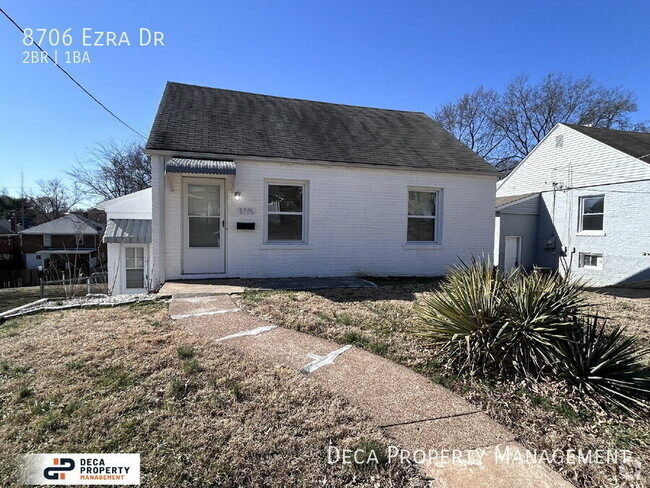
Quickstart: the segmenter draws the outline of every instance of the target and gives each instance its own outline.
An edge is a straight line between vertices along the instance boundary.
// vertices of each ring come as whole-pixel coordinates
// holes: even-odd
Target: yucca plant
[[[606,410],[612,406],[631,412],[648,412],[650,395],[650,369],[642,363],[642,359],[650,353],[650,348],[641,347],[634,336],[625,336],[623,328],[617,327],[608,332],[605,327],[605,320],[597,316],[578,317],[577,326],[567,330],[567,340],[558,342],[556,349],[556,361],[554,368],[557,375],[565,380],[578,394],[589,396]]]
[[[426,340],[443,345],[449,361],[461,370],[478,370],[484,372],[498,361],[494,351],[495,338],[500,327],[499,318],[501,311],[501,303],[500,298],[503,286],[502,276],[493,270],[488,261],[484,263],[473,259],[470,264],[463,263],[457,267],[453,267],[445,278],[440,290],[433,294],[423,297],[416,305],[418,328],[417,333]]]
[[[538,376],[550,368],[554,360],[553,355],[556,342],[566,339],[566,330],[575,327],[575,316],[584,305],[581,283],[555,275],[542,275],[514,272],[506,276],[493,269],[489,262],[474,260],[469,264],[463,264],[452,269],[437,293],[423,297],[416,306],[418,334],[431,342],[441,344],[449,364],[466,371],[507,375]]]
[[[525,375],[540,375],[553,364],[554,345],[559,341],[565,340],[568,330],[577,327],[575,318],[585,305],[585,300],[581,282],[557,275],[528,274],[518,272],[506,277],[502,292],[501,318],[503,323],[497,336],[497,345],[501,350],[500,355],[504,363],[501,367],[507,369],[512,368],[517,373]]]

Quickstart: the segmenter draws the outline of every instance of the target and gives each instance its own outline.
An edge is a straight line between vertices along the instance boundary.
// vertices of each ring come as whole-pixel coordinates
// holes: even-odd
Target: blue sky
[[[139,131],[147,136],[166,80],[275,95],[368,106],[427,112],[481,85],[499,89],[517,74],[526,72],[535,80],[553,69],[578,76],[589,75],[607,85],[620,85],[636,93],[640,109],[634,119],[650,120],[650,84],[646,83],[650,64],[647,20],[650,16],[650,2],[643,1],[401,1],[259,1],[95,1],[81,0],[41,1],[8,0],[1,5],[22,27],[70,30],[74,39],[70,47],[57,46],[60,61],[65,50],[87,51],[92,63],[62,65],[101,101]],[[133,139],[137,137],[102,110],[51,64],[23,64],[22,36],[4,17],[0,17],[0,186],[15,194],[19,191],[21,166],[27,188],[34,187],[37,180],[60,176],[96,142]],[[132,46],[83,47],[80,30],[85,27],[98,31],[126,31]],[[142,27],[164,32],[165,47],[138,47],[138,30]]]

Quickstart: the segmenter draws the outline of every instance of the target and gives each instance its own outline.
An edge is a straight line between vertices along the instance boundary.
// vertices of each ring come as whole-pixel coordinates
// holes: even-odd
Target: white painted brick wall
[[[358,275],[442,275],[451,264],[458,264],[459,258],[467,260],[473,255],[491,255],[494,241],[494,177],[386,169],[353,168],[308,164],[289,164],[254,161],[237,161],[237,174],[233,187],[232,177],[228,177],[227,208],[226,275],[232,277],[333,276]],[[264,179],[309,180],[308,248],[267,249],[264,245]],[[442,188],[442,245],[432,249],[405,249],[408,186]],[[182,217],[181,212],[182,185],[180,176],[174,175],[165,187],[165,237],[164,252],[166,279],[181,278]],[[257,223],[254,231],[236,230],[237,219]],[[252,207],[257,211],[254,217],[237,216],[237,207]],[[234,200],[233,193],[236,189],[244,195],[240,201]],[[157,205],[154,189],[154,216]]]
[[[568,249],[566,260],[575,276],[588,279],[593,286],[602,286],[618,284],[633,277],[650,280],[650,181],[626,183],[555,193],[555,225],[561,245]],[[578,234],[579,200],[580,196],[599,195],[605,194],[604,221],[604,236],[586,236]],[[602,269],[598,270],[579,267],[579,253],[602,253],[603,257]],[[553,192],[542,194],[543,204],[552,214],[553,202]],[[548,237],[539,235],[540,239]]]

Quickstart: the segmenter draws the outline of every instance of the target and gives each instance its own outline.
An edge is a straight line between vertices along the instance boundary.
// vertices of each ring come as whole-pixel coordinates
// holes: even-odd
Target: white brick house
[[[497,185],[495,260],[503,270],[519,265],[528,268],[535,266],[564,271],[570,270],[572,274],[587,279],[594,287],[642,282],[650,279],[650,134],[558,124],[529,154],[512,173]]]
[[[168,83],[145,150],[152,156],[152,219],[151,276],[154,289],[168,280],[226,277],[313,277],[367,275],[384,276],[439,276],[459,260],[492,253],[496,171],[424,114],[341,105],[275,97],[173,83]]]

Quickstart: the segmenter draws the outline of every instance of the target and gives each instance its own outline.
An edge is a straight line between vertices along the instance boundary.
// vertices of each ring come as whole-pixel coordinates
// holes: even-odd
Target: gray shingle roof
[[[650,133],[625,131],[609,129],[589,127],[573,124],[563,124],[569,127],[631,156],[650,163]]]
[[[4,226],[0,224],[0,235],[16,235],[16,232],[12,231],[11,229]]]
[[[252,156],[313,161],[352,163],[443,171],[456,171],[498,175],[493,168],[424,113],[380,109],[277,97],[169,82],[166,87],[146,146],[148,150],[159,150],[213,154],[219,156]]]
[[[91,222],[88,220],[73,213],[69,213],[59,218],[24,230],[20,232],[21,234],[36,235],[46,234],[57,235],[95,235],[99,233],[95,226],[96,223]]]
[[[179,158],[175,157],[166,162],[166,171],[170,173],[214,174],[221,175],[236,175],[236,166],[233,161],[213,160],[185,158]]]
[[[103,238],[103,242],[108,243],[151,243],[152,229],[152,221],[144,219],[110,219],[107,224],[106,230]]]
[[[515,195],[499,197],[496,198],[495,206],[497,210],[498,209],[506,205],[508,205],[517,201],[525,199],[529,197],[538,194],[536,193],[526,193],[528,194]]]

